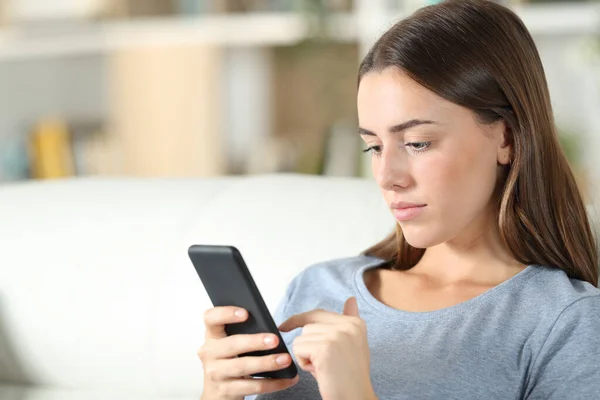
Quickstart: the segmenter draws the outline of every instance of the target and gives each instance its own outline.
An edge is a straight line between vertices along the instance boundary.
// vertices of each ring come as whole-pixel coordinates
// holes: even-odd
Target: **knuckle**
[[[206,357],[207,351],[204,345],[198,349],[197,354],[197,355],[200,360],[204,360]]]
[[[255,357],[241,357],[235,360],[237,361],[231,366],[230,371],[232,374],[238,377],[248,376],[252,371],[254,363],[252,359]]]
[[[362,319],[355,317],[351,317],[353,318],[348,321],[348,323],[345,328],[345,331],[349,333],[364,332],[362,331],[366,330],[366,325]]]
[[[236,339],[234,343],[232,343],[232,348],[238,353],[244,353],[259,348],[260,339],[261,338],[257,339],[250,335],[239,335]]]
[[[254,380],[251,382],[249,382],[248,388],[252,393],[261,394],[267,392],[266,387],[267,389],[267,381],[265,380]]]
[[[214,308],[210,308],[206,310],[205,310],[203,314],[203,319],[206,324],[209,324],[211,321]]]
[[[219,380],[219,376],[218,369],[214,364],[206,364],[204,367],[206,377],[210,380],[214,382],[218,381]]]
[[[351,333],[354,335],[356,335],[358,333],[362,333],[364,330],[363,326],[361,322],[357,322],[352,325],[352,330],[349,332]]]
[[[363,335],[365,335],[367,331],[367,327],[366,324],[363,320],[359,320],[355,323],[354,328],[354,332]]]
[[[366,329],[366,324],[364,320],[362,318],[354,317],[354,321],[356,326],[361,329]]]
[[[276,358],[279,356],[277,355],[272,355],[268,357],[262,362],[262,367],[266,369],[271,370],[277,367],[278,365],[276,361]]]
[[[330,337],[329,342],[336,342],[343,339],[347,336],[348,332],[345,330],[342,329],[331,332],[331,336]]]
[[[250,375],[255,372],[258,372],[256,366],[256,362],[252,359],[255,358],[250,356],[248,357],[243,357],[239,358],[235,366],[232,366],[231,371],[236,377],[246,377]]]
[[[258,335],[246,336],[240,344],[240,350],[244,352],[256,351],[263,350],[267,347],[263,340],[264,336],[260,334]]]
[[[236,363],[235,363],[229,368],[228,372],[232,375],[236,377],[242,377],[246,375],[247,375],[248,363],[244,362],[243,358],[238,358]]]
[[[244,372],[249,373],[255,373],[264,372],[272,369],[274,362],[272,357],[266,356],[267,357],[254,358],[254,357],[250,360],[248,362],[245,366]]]

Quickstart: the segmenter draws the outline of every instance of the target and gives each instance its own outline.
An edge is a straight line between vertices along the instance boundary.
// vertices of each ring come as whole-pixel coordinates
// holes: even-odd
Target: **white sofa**
[[[210,179],[82,179],[6,185],[0,187],[0,400],[107,400],[198,399],[202,391],[202,369],[195,353],[203,341],[202,313],[211,305],[187,256],[187,247],[194,243],[233,244],[241,250],[269,306],[273,311],[292,277],[310,264],[328,259],[355,255],[390,232],[395,224],[372,180],[292,175],[269,175]]]
[[[202,313],[211,304],[187,256],[187,247],[194,243],[231,244],[237,246],[245,258],[269,306],[273,310],[291,278],[307,265],[327,259],[355,255],[392,231],[393,220],[372,180],[291,175],[269,175],[210,179],[83,179],[0,185],[0,400],[101,400],[198,399],[202,391],[202,369],[196,353],[203,341]]]

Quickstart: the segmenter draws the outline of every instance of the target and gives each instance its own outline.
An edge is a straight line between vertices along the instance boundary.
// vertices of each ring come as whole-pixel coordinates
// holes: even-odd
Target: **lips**
[[[426,205],[427,204],[398,201],[399,202],[392,202],[391,204],[391,208],[394,209],[405,209],[417,207],[422,207]]]
[[[401,221],[407,221],[415,218],[421,214],[426,207],[426,204],[422,204],[402,202],[392,203],[392,210],[396,220]]]

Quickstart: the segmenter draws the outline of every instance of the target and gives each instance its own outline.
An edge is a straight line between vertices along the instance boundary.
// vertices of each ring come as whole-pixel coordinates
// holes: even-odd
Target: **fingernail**
[[[244,310],[239,309],[234,312],[235,316],[240,317],[240,318],[245,317],[246,313],[245,314],[245,310]]]
[[[264,343],[267,345],[271,345],[275,343],[275,341],[274,337],[270,336],[268,336],[264,338]]]
[[[280,365],[284,365],[288,363],[288,356],[286,355],[280,355],[275,359],[276,363]]]

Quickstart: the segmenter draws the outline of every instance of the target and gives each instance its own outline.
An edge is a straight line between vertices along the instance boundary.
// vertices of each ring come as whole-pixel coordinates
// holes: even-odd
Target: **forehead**
[[[358,90],[357,103],[358,113],[361,120],[367,119],[372,115],[378,119],[385,115],[393,115],[398,118],[430,118],[439,117],[455,111],[458,106],[441,97],[417,83],[399,69],[394,67],[390,67],[380,71],[370,71],[362,77]]]

